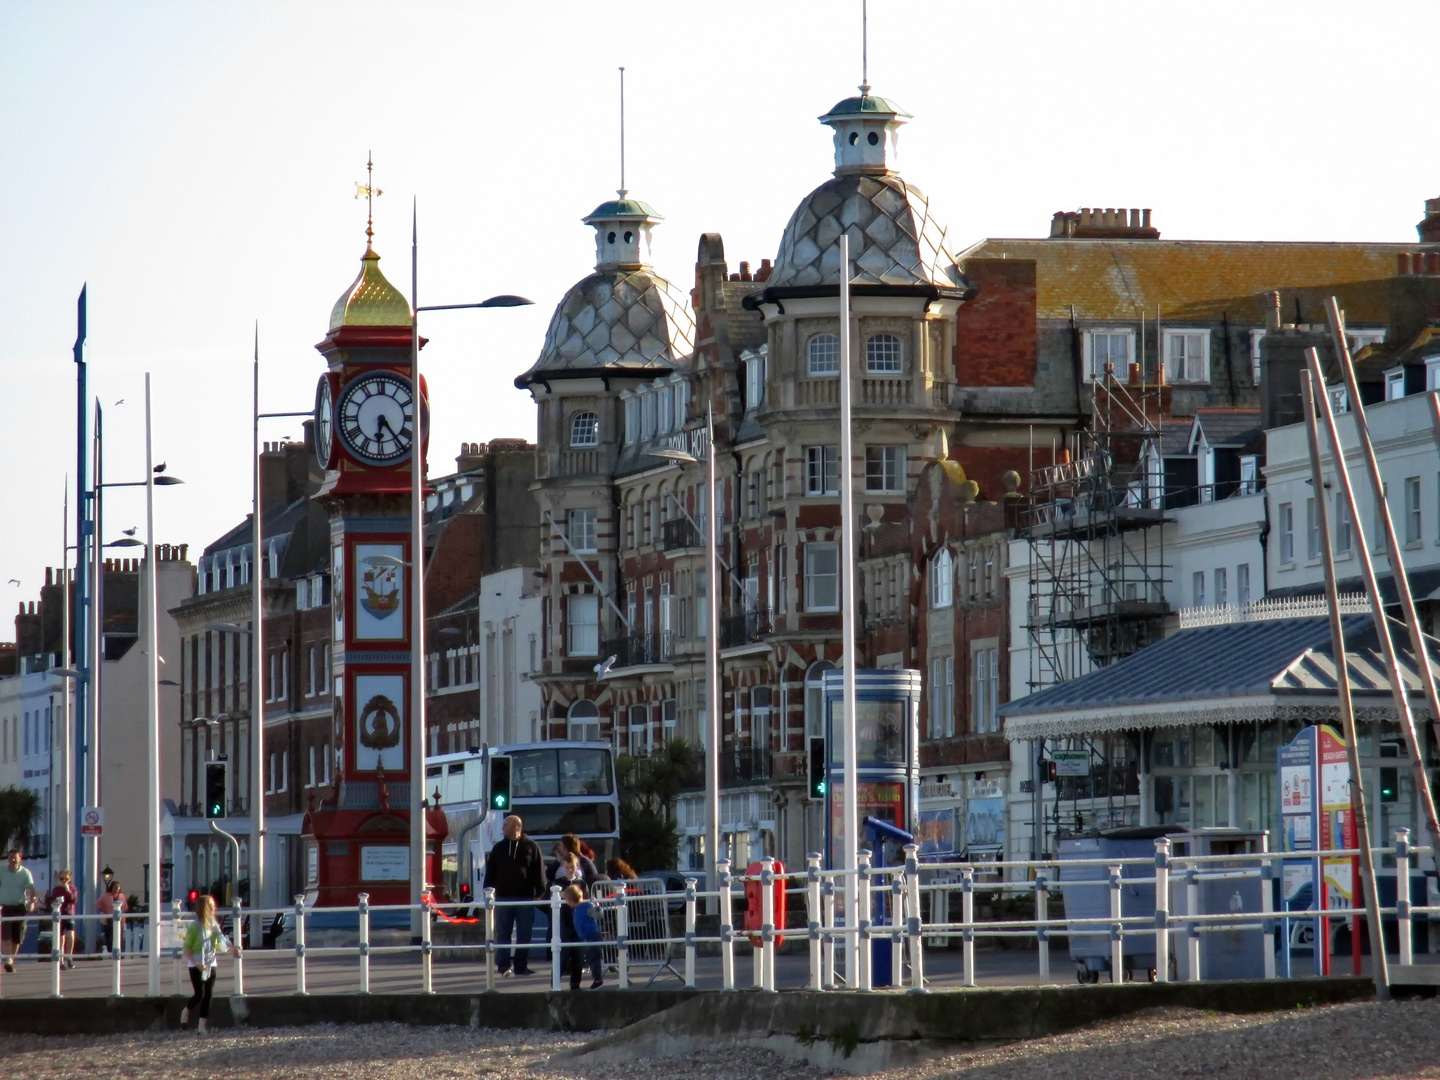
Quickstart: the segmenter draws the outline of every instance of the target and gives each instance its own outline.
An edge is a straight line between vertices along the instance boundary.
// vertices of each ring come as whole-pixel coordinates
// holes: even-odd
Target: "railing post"
[[[696,916],[697,912],[696,879],[688,876],[685,880],[685,907],[684,912],[685,932],[684,983],[686,988],[695,988],[696,968]]]
[[[1200,939],[1199,924],[1192,920],[1187,925],[1187,958],[1189,969],[1189,981],[1200,981]],[[1199,893],[1198,866],[1191,862],[1186,868],[1187,912],[1190,916],[1199,915]]]
[[[857,854],[857,905],[858,913],[856,930],[857,938],[857,989],[864,991],[873,990],[871,933],[872,913],[871,853],[867,850],[860,850]]]
[[[367,996],[370,992],[370,927],[369,894],[362,891],[357,898],[359,933],[358,953],[359,957],[359,993]]]
[[[549,906],[552,991],[560,992],[562,984],[562,945],[560,931],[561,888],[557,885],[552,885],[550,889]],[[621,959],[621,986],[624,987],[624,960]],[[617,936],[623,940],[623,925]]]
[[[496,909],[495,890],[491,888],[484,888],[485,971],[485,987],[487,991],[495,991],[496,974],[494,957],[496,929]]]
[[[63,954],[60,933],[60,918],[61,902],[58,898],[51,902],[52,951],[51,956],[52,965],[51,992],[51,998],[58,998],[62,996],[62,984],[61,975]]]
[[[900,987],[903,983],[904,947],[904,933],[905,921],[902,915],[905,896],[903,874],[897,869],[891,869],[889,935],[891,942],[891,987]]]
[[[1117,865],[1108,866],[1109,880],[1109,910],[1111,922],[1110,935],[1111,944],[1110,951],[1112,982],[1118,984],[1124,981],[1123,960],[1123,935],[1122,912],[1121,867]]]
[[[911,970],[911,993],[924,993],[923,926],[921,914],[920,870],[918,860],[918,846],[914,844],[905,845],[906,922]]]
[[[175,945],[172,950],[174,994],[183,994],[183,985],[182,981],[184,977],[182,951],[180,944],[182,940],[180,919],[182,907],[180,899],[171,900],[172,912],[172,923],[175,933]],[[160,933],[162,920],[156,918],[149,921],[147,932]],[[156,916],[160,914],[158,902],[154,907]]]
[[[111,995],[117,997],[123,996],[122,962],[123,948],[123,935],[124,929],[123,914],[118,907],[113,909],[111,914],[112,926],[111,974],[112,978]]]
[[[773,856],[766,856],[761,862],[761,885],[762,895],[761,912],[762,920],[761,935],[761,973],[760,988],[764,991],[775,992],[775,915],[774,892],[775,880]]]
[[[1398,933],[1399,963],[1403,965],[1414,964],[1410,888],[1410,832],[1408,828],[1399,828],[1394,831],[1395,848],[1397,929]]]
[[[296,894],[294,898],[296,924],[295,929],[296,995],[308,995],[306,981],[306,964],[305,925],[306,919],[304,894]]]
[[[243,930],[243,913],[240,899],[237,894],[232,900],[232,945],[236,951],[232,952],[234,979],[234,995],[245,996],[244,983],[243,949],[246,936]]]
[[[1155,840],[1154,903],[1155,950],[1155,982],[1169,982],[1170,937],[1169,928],[1169,865],[1172,845],[1170,839],[1162,837]]]
[[[976,979],[974,955],[974,870],[970,867],[964,867],[961,871],[962,915],[963,985],[971,987],[976,986]]]
[[[809,976],[806,988],[813,991],[822,988],[821,898],[820,873],[820,854],[811,852],[807,856],[807,890],[806,894],[808,922],[807,930],[809,959]]]
[[[1273,861],[1267,857],[1262,857],[1260,871],[1263,953],[1264,962],[1263,971],[1265,978],[1272,979],[1276,977],[1275,921],[1272,917],[1274,909],[1273,882],[1275,877]],[[1261,835],[1262,855],[1268,854],[1268,829]]]
[[[836,990],[835,959],[835,919],[836,893],[833,874],[823,881],[821,910],[822,924],[822,988],[826,990]]]
[[[731,885],[731,863],[728,859],[718,860],[716,866],[720,892],[718,903],[722,974],[722,991],[735,991]]]
[[[617,930],[617,985],[620,990],[629,989],[629,915],[628,911],[629,895],[628,890],[622,889],[615,897],[618,904],[616,924]]]
[[[431,896],[427,892],[422,894],[422,902],[419,913],[421,930],[422,992],[426,994],[433,994],[433,917],[429,905],[423,901]]]
[[[1049,917],[1048,906],[1048,880],[1045,867],[1037,870],[1035,882],[1035,911],[1037,942],[1038,977],[1042,986],[1050,982],[1050,952],[1049,931],[1046,925]]]

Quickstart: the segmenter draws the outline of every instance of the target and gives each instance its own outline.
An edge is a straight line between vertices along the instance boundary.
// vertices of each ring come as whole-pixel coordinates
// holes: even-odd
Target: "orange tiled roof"
[[[986,239],[963,253],[959,260],[962,269],[972,259],[1009,257],[1036,261],[1038,318],[1069,319],[1072,305],[1077,319],[1138,321],[1142,313],[1153,320],[1158,305],[1163,320],[1218,321],[1224,313],[1234,323],[1263,325],[1266,291],[1280,290],[1284,320],[1323,322],[1323,297],[1337,294],[1350,324],[1388,323],[1387,283],[1396,275],[1396,253],[1413,251],[1415,244],[1058,239]],[[1301,298],[1303,319],[1294,318],[1294,297]]]

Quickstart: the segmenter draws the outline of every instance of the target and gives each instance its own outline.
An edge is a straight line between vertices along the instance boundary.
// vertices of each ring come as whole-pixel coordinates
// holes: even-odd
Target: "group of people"
[[[569,968],[571,990],[580,990],[583,967],[588,966],[592,974],[591,990],[604,986],[599,943],[603,937],[599,906],[591,894],[596,882],[637,878],[635,872],[621,859],[610,859],[603,874],[595,864],[595,853],[575,834],[565,834],[554,844],[551,861],[547,863],[538,844],[524,833],[523,820],[517,815],[509,815],[502,823],[503,838],[491,850],[486,861],[483,888],[494,889],[496,900],[509,902],[495,910],[497,974],[502,977],[531,975],[528,961],[536,910],[532,903],[546,897],[551,886],[560,886],[562,903],[559,923],[563,970]],[[516,939],[512,965],[511,935]]]
[[[0,944],[5,972],[14,973],[14,959],[20,950],[27,930],[28,916],[36,912],[53,912],[58,903],[60,919],[58,939],[52,945],[53,953],[63,968],[73,968],[76,937],[75,920],[79,896],[70,869],[58,870],[55,884],[42,900],[37,893],[32,872],[24,866],[22,853],[18,848],[8,851],[5,866],[0,868],[0,917],[3,921]],[[128,904],[120,881],[114,879],[96,902],[96,911],[106,916],[127,912]],[[113,949],[113,918],[107,918],[103,925],[105,951]]]

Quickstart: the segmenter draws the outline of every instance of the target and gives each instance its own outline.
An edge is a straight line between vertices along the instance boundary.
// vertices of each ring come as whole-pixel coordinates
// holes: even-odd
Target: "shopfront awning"
[[[1333,722],[1337,719],[1336,666],[1326,617],[1247,621],[1182,630],[1122,661],[1002,706],[1006,737],[1011,740],[1062,737],[1127,730],[1266,720]],[[1359,719],[1394,719],[1390,684],[1370,616],[1354,615],[1343,618],[1349,673]],[[1402,677],[1412,697],[1421,695],[1419,674],[1408,646],[1400,649]],[[1432,654],[1430,667],[1440,677],[1440,666]],[[1417,714],[1424,710],[1423,700],[1416,700]]]

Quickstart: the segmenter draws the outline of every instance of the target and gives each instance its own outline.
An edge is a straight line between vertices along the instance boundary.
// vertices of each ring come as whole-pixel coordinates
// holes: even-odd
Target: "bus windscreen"
[[[560,751],[549,748],[511,751],[513,795],[518,799],[594,796],[612,795],[611,769],[608,751],[600,749],[567,749]]]
[[[528,803],[517,806],[512,810],[522,818],[526,834],[532,836],[558,836],[571,833],[583,836],[609,834],[616,830],[613,807],[607,803],[576,804],[562,803]]]

